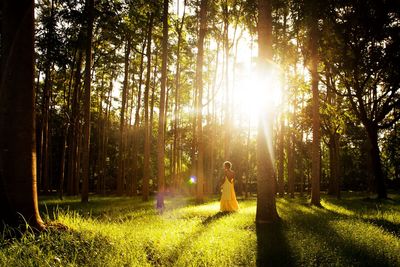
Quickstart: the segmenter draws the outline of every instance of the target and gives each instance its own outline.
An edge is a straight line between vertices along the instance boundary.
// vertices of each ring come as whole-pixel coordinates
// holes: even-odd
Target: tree
[[[306,9],[308,11],[308,25],[309,35],[310,57],[311,88],[312,92],[312,165],[312,174],[311,179],[312,183],[311,200],[311,204],[318,206],[320,206],[320,170],[321,166],[320,145],[320,126],[319,103],[319,96],[318,85],[319,81],[318,72],[318,35],[317,6],[313,0],[311,0],[306,2]]]
[[[128,91],[129,69],[129,59],[131,48],[131,42],[129,34],[127,32],[125,48],[124,73],[124,78],[122,92],[122,97],[120,117],[120,125],[119,148],[119,163],[118,167],[117,186],[117,194],[122,195],[124,190],[125,170],[126,151],[124,139],[125,131],[125,114],[126,106]]]
[[[372,171],[375,184],[375,190],[379,198],[387,198],[384,172],[382,168],[379,140],[379,136],[382,130],[389,129],[400,119],[400,115],[394,111],[400,107],[400,99],[398,91],[400,84],[398,65],[400,61],[400,43],[397,37],[400,31],[398,24],[400,15],[399,3],[395,1],[365,1],[358,3],[348,1],[341,3],[345,8],[339,4],[331,16],[330,22],[335,33],[335,40],[327,39],[331,44],[333,51],[330,58],[330,63],[344,88],[344,92],[338,90],[337,93],[347,98],[355,115],[364,125],[368,140]]]
[[[1,45],[2,49],[1,60],[0,114],[0,198],[1,202],[0,215],[0,220],[12,226],[18,226],[27,222],[33,227],[42,231],[45,227],[38,210],[36,170],[36,147],[34,101],[34,39],[34,1],[27,0],[19,1],[6,0],[1,3],[2,18]]]
[[[153,18],[154,14],[151,11],[149,15],[147,42],[147,50],[146,52],[147,62],[146,81],[144,95],[144,121],[145,119],[144,126],[144,159],[143,168],[142,195],[143,200],[146,201],[148,200],[149,192],[150,167],[150,137],[149,112],[149,94],[150,88],[151,66],[151,48],[152,38]]]
[[[158,155],[157,159],[158,163],[158,185],[157,208],[162,210],[164,207],[165,175],[165,120],[166,100],[165,98],[167,82],[167,76],[168,42],[168,8],[169,2],[168,0],[164,0],[163,9],[163,26],[162,49],[162,57],[161,80],[160,105],[159,117],[158,134]]]
[[[83,149],[82,154],[83,159],[82,174],[82,202],[88,202],[89,178],[89,169],[90,137],[90,124],[91,118],[90,113],[91,95],[91,79],[92,57],[92,37],[93,31],[94,9],[94,0],[86,0],[87,18],[87,24],[86,49],[85,73],[84,84],[85,89],[84,96],[84,101],[83,105],[84,109],[84,123],[83,127],[84,133]]]
[[[276,209],[275,190],[276,183],[274,171],[272,140],[273,112],[265,107],[260,115],[258,126],[257,145],[257,201],[256,222],[260,224],[278,221],[279,217]],[[271,64],[272,60],[272,5],[270,0],[258,0],[258,33],[259,51],[258,55],[260,76],[266,75]],[[267,86],[267,84],[262,84],[259,86]]]
[[[207,26],[206,22],[207,6],[207,0],[202,0],[200,4],[200,24],[199,35],[197,43],[198,53],[197,52],[196,73],[196,90],[198,94],[197,97],[196,109],[197,113],[197,151],[198,152],[197,157],[197,191],[196,196],[197,202],[203,202],[204,192],[204,152],[203,129],[202,125],[203,123],[202,113],[203,107],[203,70],[204,48],[204,39],[206,34]]]

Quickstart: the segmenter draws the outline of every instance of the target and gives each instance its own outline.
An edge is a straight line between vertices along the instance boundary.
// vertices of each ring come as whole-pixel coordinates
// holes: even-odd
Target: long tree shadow
[[[204,227],[202,227],[197,230],[190,235],[190,237],[185,238],[185,240],[179,244],[177,248],[168,256],[166,260],[167,260],[169,265],[175,265],[181,255],[182,251],[186,248],[190,247],[189,244],[191,244],[197,239],[205,232],[207,231],[207,230],[206,226],[210,226],[210,225],[227,216],[232,214],[234,213],[228,212],[216,212],[218,213],[208,216],[201,222]],[[153,264],[152,260],[150,262]]]
[[[355,208],[354,204],[346,202],[339,203],[336,199],[330,199],[330,202],[342,207],[355,213],[357,215],[347,215],[343,214],[329,208],[329,212],[343,218],[355,219],[359,219],[364,222],[372,224],[379,227],[388,232],[400,238],[400,223],[396,223],[389,220],[385,218],[364,218],[363,213],[359,211],[360,209]],[[398,200],[379,200],[368,198],[363,198],[360,202],[363,206],[363,210],[376,210],[378,204],[382,204],[396,205],[400,204],[400,202],[395,202]],[[380,206],[379,209],[382,214],[387,212],[391,213],[395,211],[393,211],[392,206],[388,207]]]
[[[294,262],[289,245],[286,238],[284,234],[284,221],[277,221],[279,222],[268,224],[256,224],[257,246],[257,266],[294,266]]]
[[[363,219],[363,221],[367,222],[379,227],[392,234],[400,238],[400,224],[394,223],[384,219]]]
[[[319,240],[324,241],[332,250],[336,250],[342,258],[346,260],[346,264],[361,266],[394,266],[394,263],[389,260],[386,256],[378,253],[364,246],[356,240],[348,236],[339,235],[336,229],[333,228],[331,222],[338,220],[345,220],[354,219],[347,215],[340,214],[330,210],[322,209],[315,209],[316,213],[310,213],[304,214],[299,211],[298,216],[294,217],[292,221],[296,226],[297,229],[308,233],[314,236]],[[321,255],[316,255],[317,260],[316,265],[326,265],[337,259],[329,259]],[[310,227],[310,222],[313,222],[313,227]]]

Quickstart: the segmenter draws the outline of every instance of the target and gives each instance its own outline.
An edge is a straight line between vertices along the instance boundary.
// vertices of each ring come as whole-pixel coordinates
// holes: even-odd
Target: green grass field
[[[322,208],[310,207],[306,198],[281,198],[277,200],[278,211],[281,217],[281,222],[272,225],[256,226],[255,221],[256,200],[252,199],[239,201],[240,211],[232,214],[219,214],[219,202],[215,199],[201,205],[196,205],[191,198],[167,198],[166,203],[167,210],[161,215],[154,208],[154,202],[143,203],[139,198],[118,197],[92,197],[89,204],[82,205],[77,198],[67,198],[63,201],[50,198],[41,199],[41,209],[44,219],[58,222],[67,226],[67,230],[54,229],[38,235],[28,231],[19,239],[6,239],[8,228],[0,239],[0,266],[258,266],[400,266],[400,195],[389,195],[392,199],[378,202],[353,193],[346,195],[340,200],[323,196]]]

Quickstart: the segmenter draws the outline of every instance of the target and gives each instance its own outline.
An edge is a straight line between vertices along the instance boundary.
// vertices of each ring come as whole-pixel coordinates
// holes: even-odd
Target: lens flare
[[[195,176],[191,176],[189,179],[188,183],[191,184],[196,184],[197,180],[197,179]]]

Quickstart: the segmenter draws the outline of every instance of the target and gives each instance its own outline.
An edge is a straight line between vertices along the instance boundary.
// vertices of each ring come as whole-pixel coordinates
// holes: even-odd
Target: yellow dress
[[[235,193],[233,181],[232,180],[232,184],[225,176],[225,180],[222,186],[222,194],[220,202],[220,211],[236,211],[239,209],[238,204]]]

